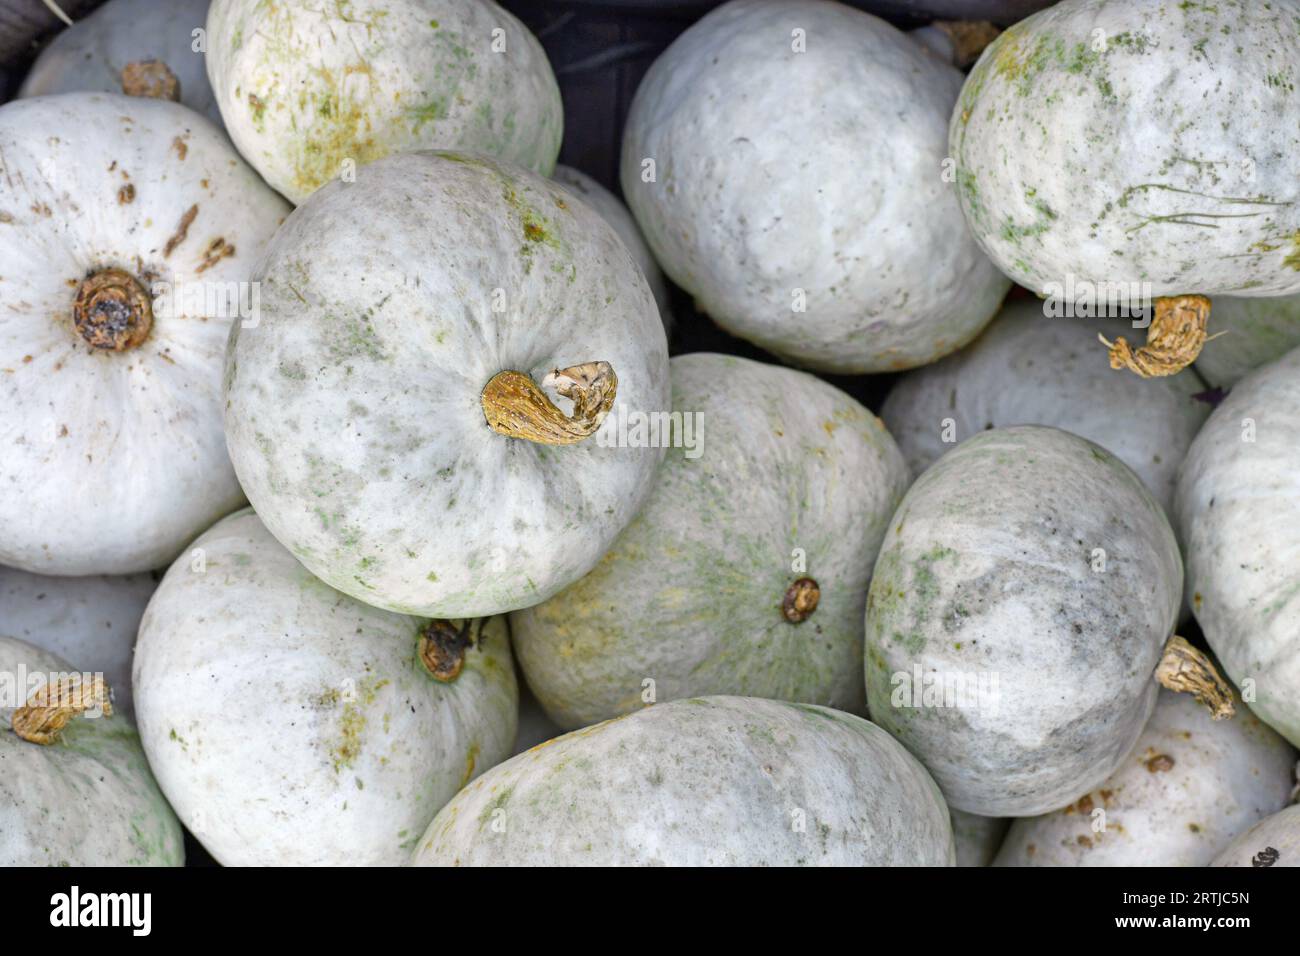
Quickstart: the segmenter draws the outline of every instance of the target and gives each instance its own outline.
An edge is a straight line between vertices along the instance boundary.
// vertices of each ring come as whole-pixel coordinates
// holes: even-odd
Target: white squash
[[[1196,361],[1196,371],[1212,385],[1223,388],[1230,388],[1256,368],[1274,360],[1300,345],[1300,295],[1252,299],[1222,297],[1215,300],[1214,325],[1217,336],[1207,341]]]
[[[950,808],[950,814],[955,844],[957,867],[984,867],[990,865],[998,851],[1011,823],[1011,819],[981,816]]]
[[[309,574],[271,537],[251,510],[227,518],[195,541],[192,553],[173,564],[148,607],[139,633],[134,674],[141,738],[160,785],[181,819],[219,862],[232,865],[393,865],[404,860],[438,809],[472,777],[509,755],[516,729],[517,693],[504,621],[421,621],[373,609],[332,590]]]
[[[386,158],[360,170],[357,182],[329,184],[288,219],[261,262],[262,319],[258,327],[234,330],[227,365],[226,439],[243,487],[272,533],[325,582],[367,603],[404,613],[453,618],[482,616],[541,602],[590,570],[648,496],[663,447],[617,447],[619,419],[669,407],[668,366],[664,330],[645,280],[613,228],[558,184],[485,158],[445,153],[414,153]],[[567,420],[536,382],[582,400]]]
[[[631,214],[618,198],[595,180],[578,170],[564,165],[557,165],[552,178],[563,185],[598,212],[616,231],[641,269],[654,295],[666,332],[671,332],[673,321],[669,288],[664,276]]]
[[[24,97],[80,91],[92,91],[161,96],[178,101],[220,124],[221,116],[207,78],[204,49],[195,33],[204,29],[210,0],[110,0],[58,34],[36,59],[17,94]]]
[[[157,582],[151,574],[108,577],[99,576],[74,578],[42,576],[0,566],[0,634],[8,634],[72,661],[90,672],[102,673],[109,687],[113,709],[129,717],[134,713],[130,683],[133,649],[141,616]]]
[[[104,708],[101,693],[92,693],[93,680],[56,655],[14,638],[0,635],[0,866],[181,866],[184,860],[181,828],[154,781],[134,727],[126,717]],[[67,704],[62,710],[41,705]]]
[[[915,475],[921,472],[956,444],[991,427],[1033,424],[1056,426],[1105,447],[1135,471],[1167,513],[1171,513],[1178,466],[1212,406],[1195,397],[1206,388],[1193,371],[1152,381],[1109,375],[1104,353],[1096,347],[1098,331],[1128,326],[1115,320],[1047,317],[1040,302],[1025,301],[1009,304],[982,335],[967,348],[928,367],[909,372],[892,389],[880,412]]]
[[[954,851],[947,810],[937,788],[920,764],[883,731],[862,718],[821,707],[750,698],[706,697],[665,703],[570,734],[515,757],[481,777],[455,797],[434,820],[411,858],[414,865],[562,866],[667,865],[751,866],[756,865],[953,865]]]
[[[1161,689],[1155,710],[1132,751],[1108,779],[1067,807],[1047,815],[1014,821],[994,865],[1002,866],[1205,866],[1240,833],[1284,807],[1290,799],[1296,754],[1286,742],[1242,707],[1231,720],[1213,721],[1198,701],[1187,695]]]
[[[628,116],[621,158],[622,191],[665,272],[725,329],[801,365],[837,372],[872,372],[908,368],[932,361],[968,342],[994,314],[1009,284],[983,255],[964,226],[954,186],[943,177],[948,118],[963,78],[958,71],[882,20],[837,3],[781,0],[731,0],[693,25],[655,62],[640,85]]]
[[[1131,750],[1154,705],[1157,685],[1152,678],[1176,619],[1183,580],[1179,552],[1167,520],[1138,477],[1111,454],[1081,438],[1047,427],[1023,426],[985,431],[941,458],[912,485],[890,524],[871,581],[866,614],[866,682],[871,718],[901,741],[934,775],[951,807],[987,816],[1028,816],[1063,807],[1105,780]]]
[[[0,108],[0,402],[6,410],[0,425],[0,487],[0,563],[43,574],[130,574],[164,565],[193,536],[244,499],[224,448],[220,406],[221,363],[229,326],[257,302],[249,283],[252,265],[288,209],[239,158],[219,130],[198,114],[175,103],[110,94],[72,93],[14,101]]]
[[[1300,60],[1300,0],[1153,3],[1149,0],[1065,0],[1010,27],[988,47],[968,77],[951,121],[950,140],[964,212],[976,238],[1001,269],[1018,283],[1042,294],[1050,288],[1070,299],[1114,289],[1136,304],[1158,296],[1273,296],[1300,292],[1300,106],[1292,65]],[[1168,320],[1156,319],[1146,345],[1135,352],[1123,341],[1111,348],[1112,363],[1150,375],[1166,374],[1192,361],[1204,338],[1208,302],[1175,299]]]
[[[568,730],[638,709],[651,701],[717,694],[763,697],[825,705],[849,712],[865,713],[862,667],[863,618],[869,574],[890,517],[907,487],[906,466],[881,421],[844,393],[805,373],[724,355],[696,354],[672,358],[673,409],[682,416],[672,431],[674,442],[647,503],[592,572],[547,602],[512,614],[512,631],[521,667],[547,713]]]
[[[1294,744],[1300,745],[1300,648],[1295,639],[1300,623],[1300,418],[1300,348],[1242,379],[1214,412],[1191,446],[1180,475],[1176,507],[1187,554],[1188,587],[1194,612],[1208,642],[1257,715]]]
[[[548,176],[552,172],[562,139],[563,113],[558,86],[541,45],[515,17],[490,0],[357,0],[331,5],[294,0],[213,0],[208,20],[208,73],[227,128],[240,151],[271,185],[297,205],[331,178],[350,178],[358,166],[393,153],[426,148],[448,148],[484,152]]]
[[[1300,866],[1300,806],[1290,806],[1261,822],[1239,837],[1209,865],[1217,867],[1251,867],[1256,868]]]

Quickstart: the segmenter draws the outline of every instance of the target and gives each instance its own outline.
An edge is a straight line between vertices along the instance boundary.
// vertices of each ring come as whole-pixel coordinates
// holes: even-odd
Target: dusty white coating
[[[267,2],[263,0],[213,0],[208,20],[208,73],[227,128],[241,152],[272,186],[297,205],[328,180],[352,174],[357,166],[393,153],[433,147],[481,151],[549,176],[562,139],[563,113],[558,86],[540,42],[511,14],[490,0],[348,0],[344,3]]]
[[[1299,1],[1219,0],[1203,3],[1172,0],[1065,0],[1010,27],[987,48],[967,79],[951,121],[951,145],[964,212],[977,239],[1004,273],[1037,293],[1054,284],[1150,283],[1150,296],[1188,294],[1263,296],[1300,292],[1300,73]]]
[[[1239,382],[1211,416],[1191,446],[1180,476],[1175,508],[1187,554],[1188,589],[1194,614],[1231,680],[1244,690],[1250,680],[1247,703],[1257,715],[1293,743],[1300,745],[1300,646],[1296,641],[1300,614],[1300,348],[1260,368]]]
[[[1046,426],[1019,426],[983,432],[941,458],[913,484],[892,520],[874,569],[867,605],[866,683],[872,718],[901,741],[934,775],[952,807],[989,816],[1029,816],[1064,807],[1097,785],[1118,767],[1137,739],[1156,701],[1154,670],[1175,624],[1183,582],[1178,548],[1166,518],[1139,478],[1110,453],[1080,438]]]
[[[647,503],[592,572],[547,602],[513,614],[510,621],[521,667],[550,717],[569,730],[646,706],[647,680],[653,680],[653,700],[720,694],[776,698],[865,713],[862,648],[866,584],[889,519],[906,489],[908,478],[903,458],[879,419],[843,392],[805,373],[730,356],[703,353],[675,357],[670,362],[674,410],[690,417],[694,447],[670,448]],[[789,587],[806,576],[818,582],[820,601],[807,620],[792,625],[781,611]]]
[[[878,18],[836,3],[777,0],[732,0],[693,24],[652,66],[638,90],[626,123],[621,164],[622,191],[665,272],[724,328],[802,365],[839,372],[893,371],[930,362],[969,341],[993,315],[1008,286],[965,229],[953,183],[944,176],[948,118],[961,84],[961,73]],[[655,180],[642,181],[645,159],[654,159]],[[798,289],[806,296],[806,311],[795,311]]]
[[[953,865],[954,852],[947,808],[926,771],[883,731],[862,718],[815,706],[739,697],[705,697],[665,703],[570,734],[510,759],[467,787],[438,814],[412,856],[413,865],[706,865],[710,866],[795,865]]]
[[[193,32],[204,29],[210,0],[110,0],[56,35],[35,60],[17,95],[23,97],[79,91],[122,92],[122,68],[130,64],[154,59],[165,63],[180,84],[180,102],[220,125],[221,116],[206,74],[205,55]]]
[[[111,94],[71,93],[15,101],[0,108],[0,402],[0,563],[39,573],[69,575],[132,573],[165,565],[196,534],[244,500],[226,453],[221,424],[221,366],[227,335],[240,299],[251,304],[251,266],[289,208],[241,161],[222,133],[200,115],[178,104]],[[154,327],[142,345],[122,353],[91,349],[72,324],[72,305],[83,278],[110,266],[126,270],[154,294]]]
[[[194,543],[202,552],[202,571],[186,556],[171,567],[147,609],[140,631],[134,674],[141,738],[161,787],[182,820],[219,862],[229,865],[393,865],[404,860],[438,809],[468,780],[510,754],[516,728],[517,694],[504,620],[487,621],[459,674],[451,684],[435,681],[418,657],[419,620],[371,608],[334,591],[310,575],[271,537],[249,509],[225,519]]]
[[[184,861],[181,827],[153,780],[133,724],[122,714],[73,717],[53,745],[39,745],[19,738],[9,727],[15,702],[29,700],[29,692],[62,675],[82,674],[86,668],[15,638],[0,635],[0,866],[181,866]]]
[[[1251,867],[1255,868],[1300,866],[1300,806],[1291,806],[1260,822],[1238,838],[1212,861],[1211,866],[1220,867]]]
[[[1230,388],[1256,368],[1278,358],[1300,345],[1300,294],[1278,297],[1253,299],[1220,297],[1213,302],[1213,330],[1216,336],[1207,342],[1196,360],[1195,369],[1209,384],[1223,388]]]
[[[0,633],[15,637],[77,663],[79,668],[92,672],[102,672],[111,690],[113,707],[127,716],[134,714],[130,681],[133,649],[141,616],[157,583],[151,574],[68,578],[38,575],[0,566]]]
[[[270,530],[317,576],[361,600],[404,613],[443,617],[483,616],[540,602],[590,570],[648,495],[663,447],[601,447],[624,413],[662,411],[670,404],[665,334],[645,279],[612,227],[558,184],[481,157],[412,152],[363,166],[355,184],[333,182],[296,211],[277,235],[261,264],[262,323],[232,335],[226,375],[226,438],[244,489]],[[481,390],[502,369],[524,372],[539,384],[549,371],[591,361],[609,361],[618,379],[616,402],[598,433],[569,446],[544,445],[495,433],[485,422]]]
[[[1106,781],[1071,805],[1047,815],[1015,821],[994,863],[1001,866],[1205,866],[1236,836],[1287,805],[1294,783],[1295,750],[1239,703],[1234,717],[1216,722],[1193,696],[1161,689],[1155,710],[1132,751]]]

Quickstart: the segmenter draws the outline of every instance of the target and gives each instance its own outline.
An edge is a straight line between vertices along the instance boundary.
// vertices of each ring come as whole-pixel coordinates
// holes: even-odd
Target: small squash
[[[521,666],[548,715],[568,730],[641,708],[649,701],[715,694],[770,697],[865,713],[861,658],[866,584],[888,520],[907,487],[903,458],[879,419],[841,391],[805,373],[729,356],[693,353],[671,359],[675,426],[662,425],[662,438],[674,440],[648,502],[592,572],[549,601],[512,614],[512,630]]]
[[[1154,712],[1130,754],[1107,780],[1061,811],[1014,821],[994,866],[1205,866],[1241,832],[1284,807],[1290,799],[1296,754],[1288,743],[1244,709],[1230,720],[1212,721],[1198,702],[1188,696],[1161,689]]]
[[[953,865],[954,851],[947,810],[936,786],[920,764],[881,729],[859,717],[816,706],[726,696],[676,700],[566,735],[498,766],[458,794],[433,821],[411,858],[414,865],[564,866],[671,865],[745,866],[760,865]]]
[[[1196,361],[1195,369],[1211,385],[1221,388],[1230,388],[1253,370],[1278,358],[1300,345],[1300,294],[1282,297],[1253,299],[1222,297],[1215,301],[1214,319],[1216,335],[1207,341]]]
[[[1154,705],[1157,687],[1152,677],[1177,618],[1182,582],[1180,555],[1166,517],[1137,476],[1110,453],[1079,437],[1048,427],[1022,426],[984,431],[941,458],[914,483],[892,519],[874,569],[866,610],[866,685],[871,716],[928,766],[954,808],[989,816],[1028,816],[1063,807],[1105,780],[1131,750]]]
[[[356,167],[393,153],[426,148],[450,148],[487,153],[547,176],[552,172],[562,139],[563,113],[558,86],[542,46],[514,16],[490,0],[352,0],[345,4],[308,3],[303,0],[213,0],[208,20],[208,73],[227,128],[240,151],[272,186],[297,205],[331,178],[350,179]]]
[[[369,607],[334,591],[309,574],[271,536],[250,510],[220,521],[171,567],[151,601],[141,626],[134,673],[141,737],[159,783],[183,821],[220,863],[236,865],[392,865],[403,861],[440,806],[474,776],[509,755],[516,729],[517,693],[504,621],[420,621]]]
[[[621,157],[622,191],[665,272],[724,328],[794,362],[832,372],[878,372],[930,363],[972,339],[994,314],[1010,284],[985,257],[964,226],[954,187],[943,175],[948,118],[961,84],[961,73],[886,22],[838,3],[782,0],[731,0],[692,25],[656,60],[638,89],[628,117]]]
[[[1235,683],[1251,692],[1244,694],[1252,711],[1295,745],[1300,745],[1300,646],[1295,639],[1300,626],[1300,504],[1295,481],[1300,469],[1300,349],[1295,349],[1279,360],[1258,369],[1239,382],[1215,410],[1191,446],[1181,472],[1175,507],[1187,553],[1188,588],[1194,613],[1210,645]]]
[[[0,400],[6,412],[0,424],[0,484],[10,491],[0,498],[0,563],[35,572],[60,575],[125,574],[153,569],[170,561],[193,536],[244,500],[224,446],[220,401],[221,366],[229,327],[237,321],[255,321],[257,290],[249,284],[253,263],[289,208],[242,162],[220,131],[198,114],[173,102],[111,94],[73,93],[17,100],[0,108]]]
[[[209,0],[111,0],[58,34],[36,59],[17,94],[24,97],[80,91],[95,91],[159,97],[183,103],[219,125],[222,119],[206,74],[204,47],[198,42],[207,17]]]
[[[1149,376],[1171,374],[1193,360],[1205,339],[1210,295],[1271,296],[1300,293],[1300,105],[1291,64],[1300,61],[1300,0],[1153,3],[1148,0],[1065,0],[1009,28],[987,48],[967,79],[951,121],[950,141],[963,209],[975,237],[1001,269],[1018,283],[1040,293],[1091,295],[1113,289],[1134,304],[1161,297],[1146,345],[1134,350],[1123,337],[1110,344],[1111,364]]]
[[[549,180],[480,156],[424,152],[390,157],[360,169],[356,183],[332,183],[297,210],[277,235],[261,262],[262,322],[232,333],[226,373],[226,425],[229,450],[246,493],[271,532],[325,582],[367,603],[408,614],[454,618],[484,616],[541,602],[589,571],[647,498],[663,447],[620,447],[617,423],[628,415],[666,410],[669,403],[667,350],[663,326],[643,276],[614,230],[595,212]],[[558,393],[563,412],[545,392]]]
[[[149,574],[68,578],[37,575],[0,566],[0,631],[73,661],[92,672],[102,672],[109,687],[113,709],[129,717],[134,714],[130,681],[133,649],[142,613],[158,582]]]
[[[1246,867],[1259,868],[1300,866],[1300,806],[1290,806],[1257,824],[1239,837],[1212,861],[1211,866],[1220,867]]]
[[[0,866],[181,866],[184,860],[181,826],[154,782],[134,727],[126,717],[112,712],[102,675],[80,672],[60,657],[15,638],[0,635]]]

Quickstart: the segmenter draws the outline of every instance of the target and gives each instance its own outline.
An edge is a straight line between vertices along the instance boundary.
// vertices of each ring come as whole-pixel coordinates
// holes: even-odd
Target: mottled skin
[[[1209,864],[1216,867],[1289,867],[1300,866],[1300,806],[1291,806],[1262,821],[1240,836]]]
[[[963,209],[976,238],[1000,268],[1018,283],[1041,293],[1050,282],[1149,282],[1154,296],[1186,294],[1269,296],[1300,291],[1300,15],[1299,0],[1184,2],[1173,0],[1065,0],[1010,27],[987,48],[967,79],[951,121],[950,138]]]
[[[892,371],[928,363],[968,342],[995,312],[1008,286],[965,229],[953,183],[943,177],[947,123],[961,83],[961,73],[880,19],[836,3],[735,0],[714,10],[680,36],[650,69],[637,92],[626,124],[621,163],[622,191],[665,272],[724,328],[796,363],[831,372]],[[655,182],[642,181],[645,159],[655,160]],[[806,311],[795,311],[797,289],[806,294]],[[802,31],[803,52],[795,52],[796,30]]]
[[[38,745],[19,738],[10,728],[12,709],[9,699],[0,701],[0,866],[182,866],[184,861],[181,827],[152,777],[133,724],[122,714],[73,717],[53,745]],[[0,682],[25,702],[28,687],[19,682],[39,674],[41,682],[61,674],[81,673],[81,667],[15,638],[0,635]]]
[[[950,814],[956,853],[956,866],[961,867],[984,867],[990,864],[997,853],[1011,823],[1010,819],[981,816],[950,808]]]
[[[648,502],[591,573],[546,603],[512,614],[512,630],[521,666],[547,713],[568,730],[645,707],[645,679],[654,680],[654,700],[716,694],[765,697],[819,704],[863,714],[862,627],[867,580],[888,521],[907,487],[906,467],[891,437],[877,418],[844,393],[804,373],[728,356],[694,353],[672,359],[673,409],[702,417],[698,450],[670,448]],[[782,615],[783,598],[793,582],[811,576],[820,587],[820,601],[809,619],[794,625]]]
[[[1130,750],[1154,706],[1157,686],[1152,675],[1176,620],[1182,584],[1181,558],[1167,520],[1138,477],[1108,451],[1053,427],[1025,426],[984,431],[940,459],[911,487],[891,523],[875,567],[866,612],[866,684],[872,718],[912,751],[935,776],[952,807],[988,816],[1028,816],[1064,807],[1108,777]],[[924,673],[910,708],[904,696],[916,666]],[[949,697],[924,696],[926,686],[954,689]],[[1095,550],[1105,550],[1104,571],[1099,566]]]
[[[193,558],[184,555],[167,573],[142,621],[133,672],[141,738],[160,785],[180,817],[219,862],[229,865],[393,865],[404,860],[438,809],[473,776],[510,755],[516,729],[517,691],[503,619],[486,622],[453,683],[436,682],[417,656],[420,621],[365,606],[319,583],[277,543],[249,509],[223,520],[193,544],[207,564],[197,573]]]
[[[38,575],[0,566],[0,631],[73,661],[87,671],[103,673],[111,691],[113,708],[129,717],[133,714],[131,683],[132,652],[142,614],[158,582],[149,574],[68,578]]]
[[[671,332],[673,321],[669,288],[661,270],[630,212],[616,196],[590,177],[578,170],[564,165],[557,165],[552,178],[564,186],[593,208],[614,228],[641,269],[655,298],[666,332]]]
[[[134,573],[166,565],[193,536],[244,501],[225,449],[221,420],[221,367],[228,330],[239,310],[226,292],[251,279],[252,265],[289,208],[242,162],[223,134],[199,114],[174,103],[101,93],[71,93],[15,101],[0,108],[0,405],[0,563],[39,573],[69,575]],[[122,353],[91,349],[73,326],[72,309],[79,283],[92,272],[113,267],[127,270],[150,291],[187,290],[155,297],[153,330],[140,346]]]
[[[1181,472],[1175,507],[1187,553],[1188,586],[1195,616],[1230,678],[1241,688],[1248,679],[1255,698],[1247,703],[1256,714],[1295,745],[1300,745],[1300,647],[1295,638],[1300,625],[1300,446],[1300,348],[1257,370],[1239,382],[1211,416],[1190,449]]]
[[[1300,294],[1273,298],[1249,299],[1222,297],[1214,301],[1214,331],[1225,333],[1208,341],[1197,358],[1195,365],[1197,372],[1211,385],[1226,389],[1234,385],[1256,368],[1274,360],[1300,345]]]
[[[473,618],[543,601],[591,569],[647,496],[664,449],[601,447],[599,433],[571,446],[544,445],[496,434],[486,423],[479,396],[490,378],[505,368],[525,372],[539,383],[551,369],[607,360],[618,376],[617,400],[602,429],[614,429],[621,409],[659,412],[670,405],[665,334],[646,281],[617,234],[600,216],[553,182],[485,158],[413,152],[364,166],[355,184],[332,183],[297,210],[278,233],[260,267],[262,323],[232,334],[226,376],[228,448],[244,488],[271,532],[326,583],[369,603],[408,614]]]
[[[221,115],[207,77],[204,51],[194,49],[193,31],[204,28],[210,0],[111,0],[57,34],[32,65],[17,95],[23,97],[79,91],[122,92],[122,69],[129,64],[153,59],[165,63],[180,84],[180,102],[220,125]]]
[[[323,184],[360,165],[394,153],[431,148],[448,148],[487,153],[547,176],[552,172],[562,139],[563,113],[558,86],[542,46],[514,16],[489,0],[214,0],[208,19],[208,73],[230,136],[268,183],[297,205]]]
[[[1216,722],[1193,696],[1161,689],[1154,712],[1132,751],[1106,781],[1071,805],[1047,815],[1014,821],[994,866],[1205,866],[1236,836],[1288,804],[1291,795],[1296,754],[1289,744],[1238,703],[1235,717]]]
[[[516,756],[468,786],[438,814],[412,856],[413,865],[616,866],[953,865],[954,851],[947,810],[935,784],[919,763],[878,727],[861,718],[822,707],[726,696],[677,700],[575,732]]]

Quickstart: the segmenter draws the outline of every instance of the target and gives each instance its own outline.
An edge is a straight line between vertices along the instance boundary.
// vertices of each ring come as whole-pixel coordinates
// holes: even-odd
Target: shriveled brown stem
[[[992,23],[985,21],[961,21],[935,20],[932,25],[946,35],[952,43],[954,65],[960,68],[965,68],[977,60],[985,48],[997,38],[1001,31]]]
[[[430,620],[421,631],[418,646],[418,653],[422,662],[431,675],[440,682],[449,683],[456,680],[463,668],[466,652],[474,645],[470,633],[470,622],[466,622],[461,628],[457,628],[450,620]]]
[[[119,269],[105,269],[88,277],[80,284],[73,306],[73,324],[84,340],[94,348],[122,352],[137,347],[148,337],[153,322],[152,301],[149,294],[133,276]]]
[[[1207,656],[1179,636],[1173,635],[1167,643],[1164,654],[1155,672],[1156,679],[1163,687],[1176,692],[1189,692],[1208,709],[1215,720],[1232,717],[1235,712],[1231,689]]]
[[[121,71],[121,85],[124,95],[168,100],[179,103],[181,96],[180,81],[164,62],[157,60],[146,60],[128,63]]]
[[[548,445],[576,444],[596,432],[614,403],[617,389],[617,378],[611,365],[602,360],[550,372],[540,387],[525,373],[509,370],[499,372],[486,385],[481,396],[481,404],[488,425],[500,434]],[[573,414],[567,417],[542,390],[545,386],[574,401]]]
[[[1147,343],[1134,351],[1122,336],[1112,343],[1099,333],[1098,338],[1109,350],[1110,365],[1114,369],[1126,368],[1143,377],[1160,377],[1176,374],[1196,359],[1207,339],[1206,329],[1211,309],[1211,301],[1203,295],[1170,296],[1155,299],[1155,315],[1148,329]]]
[[[797,624],[807,619],[817,608],[820,598],[820,589],[816,581],[808,576],[797,580],[789,586],[782,600],[782,613],[786,620],[793,624]]]
[[[102,676],[94,675],[87,684],[80,675],[69,675],[54,683],[48,683],[34,692],[25,705],[14,710],[11,719],[11,728],[21,739],[41,745],[49,745],[56,742],[59,734],[72,718],[88,711],[99,710],[105,715],[112,715],[108,688]]]

